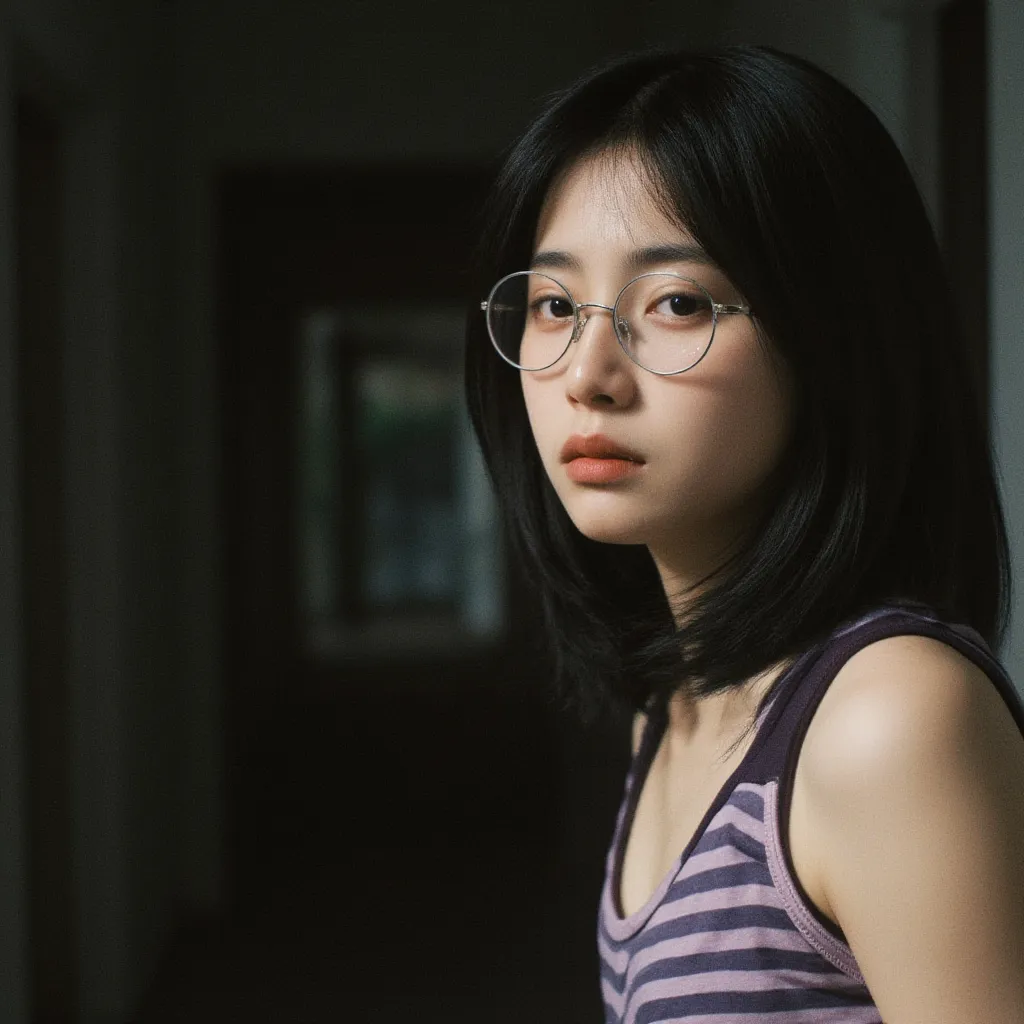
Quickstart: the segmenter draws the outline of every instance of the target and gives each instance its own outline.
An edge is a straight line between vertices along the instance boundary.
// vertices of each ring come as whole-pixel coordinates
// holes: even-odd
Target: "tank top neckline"
[[[649,919],[664,899],[673,881],[677,877],[717,814],[722,810],[737,787],[746,781],[755,781],[751,777],[777,718],[783,711],[787,701],[777,699],[791,686],[798,685],[804,671],[814,660],[823,645],[886,615],[904,613],[911,609],[899,604],[880,607],[841,626],[821,642],[814,644],[782,671],[763,697],[758,712],[754,738],[743,757],[716,793],[690,838],[648,898],[638,909],[627,915],[623,913],[621,895],[625,851],[632,828],[640,795],[668,721],[667,702],[661,699],[652,706],[629,774],[627,798],[613,837],[608,889],[605,901],[605,922],[610,934],[621,941],[635,934]]]
[[[737,786],[743,782],[751,764],[755,762],[770,728],[777,697],[809,656],[805,653],[782,671],[763,697],[757,715],[754,738],[744,755],[716,793],[690,838],[649,897],[638,909],[627,915],[623,913],[621,896],[622,876],[626,847],[633,825],[639,798],[668,721],[667,703],[663,700],[652,706],[629,774],[627,798],[613,838],[608,907],[605,924],[616,939],[623,939],[639,930],[655,911],[711,823]]]

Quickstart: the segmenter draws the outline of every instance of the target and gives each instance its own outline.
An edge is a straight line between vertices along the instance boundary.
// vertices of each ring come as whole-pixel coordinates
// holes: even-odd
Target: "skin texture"
[[[962,1024],[969,1021],[1003,1024],[1024,1020],[1024,739],[993,685],[977,667],[941,643],[922,637],[897,637],[869,646],[844,666],[823,700],[800,753],[789,831],[798,878],[819,908],[842,928],[887,1024]]]
[[[786,444],[790,423],[790,403],[785,375],[759,339],[754,321],[743,315],[722,316],[710,351],[696,367],[676,376],[658,377],[633,363],[618,344],[608,311],[594,310],[579,339],[548,371],[521,374],[528,415],[544,466],[571,519],[586,536],[599,541],[648,545],[669,593],[680,593],[713,570],[747,530],[763,503],[764,487]],[[612,304],[621,287],[639,272],[629,264],[629,256],[643,247],[669,243],[692,244],[692,237],[661,210],[636,164],[627,155],[602,155],[574,166],[553,188],[539,221],[534,253],[562,252],[572,257],[578,265],[544,269],[566,286],[577,301]],[[640,454],[644,460],[642,471],[612,485],[584,485],[570,481],[558,453],[571,434],[602,434]],[[743,298],[719,268],[692,261],[658,263],[644,269],[674,271],[698,280],[719,303],[742,303]]]
[[[941,642],[901,636],[866,647],[840,671],[812,721],[798,762],[788,829],[795,874],[808,899],[843,930],[887,1024],[1020,1024],[1024,1019],[1024,740],[993,684],[974,666]],[[678,617],[685,608],[685,595],[753,528],[768,492],[767,482],[785,450],[791,418],[788,381],[747,316],[723,317],[710,352],[698,366],[676,377],[656,377],[632,363],[618,345],[607,313],[595,310],[580,338],[549,371],[522,374],[523,393],[538,450],[556,491],[577,528],[594,540],[648,545]],[[625,854],[620,902],[627,914],[645,902],[687,842],[716,793],[746,751],[751,737],[736,746],[762,693],[782,668],[777,666],[755,680],[703,701],[672,700],[668,727],[642,789]],[[538,224],[535,251],[569,253],[574,265],[545,270],[563,282],[578,301],[611,304],[620,287],[638,271],[627,267],[629,254],[642,246],[694,240],[659,209],[635,163],[619,154],[596,156],[573,167],[555,184]],[[643,469],[612,485],[583,485],[569,480],[558,453],[570,435],[601,433],[643,456]],[[718,302],[744,302],[720,268],[693,263],[657,265],[700,280]]]

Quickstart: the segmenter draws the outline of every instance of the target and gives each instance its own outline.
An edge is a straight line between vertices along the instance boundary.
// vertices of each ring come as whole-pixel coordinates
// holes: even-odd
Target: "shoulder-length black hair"
[[[763,48],[735,47],[712,53],[649,53],[618,59],[589,74],[551,102],[513,148],[490,195],[476,270],[480,297],[501,275],[528,267],[541,205],[555,176],[583,157],[604,150],[625,150],[639,157],[663,203],[737,286],[796,385],[796,422],[772,507],[753,537],[701,592],[677,630],[647,549],[592,543],[573,526],[545,475],[528,424],[518,376],[490,347],[482,314],[469,318],[466,370],[469,411],[525,572],[543,600],[561,671],[586,711],[619,696],[636,708],[684,686],[698,696],[723,689],[803,650],[847,619],[884,602],[922,602],[947,619],[971,625],[995,646],[1006,624],[1009,583],[1007,544],[984,418],[940,253],[918,191],[897,148],[872,112],[843,85],[806,61]]]

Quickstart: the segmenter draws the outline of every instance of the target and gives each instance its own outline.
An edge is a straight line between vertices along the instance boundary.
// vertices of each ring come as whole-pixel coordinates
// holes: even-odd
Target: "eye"
[[[551,320],[559,320],[573,317],[573,308],[571,302],[560,295],[536,297],[532,300],[530,306],[531,312],[534,319]]]
[[[675,293],[661,298],[655,307],[655,311],[663,315],[682,318],[691,317],[707,307],[707,303],[703,296],[699,296],[683,293]]]

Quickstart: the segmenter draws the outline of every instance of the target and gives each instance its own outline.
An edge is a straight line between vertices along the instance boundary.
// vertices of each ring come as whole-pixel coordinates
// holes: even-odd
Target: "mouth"
[[[644,463],[643,458],[633,451],[600,434],[584,435],[574,435],[569,438],[561,450],[560,457],[563,464],[579,459],[598,459],[621,460],[639,465]]]
[[[584,436],[575,434],[567,440],[560,453],[561,462],[565,464],[568,477],[574,482],[582,484],[603,484],[617,482],[638,472],[644,466],[644,460],[639,454],[599,434]]]

